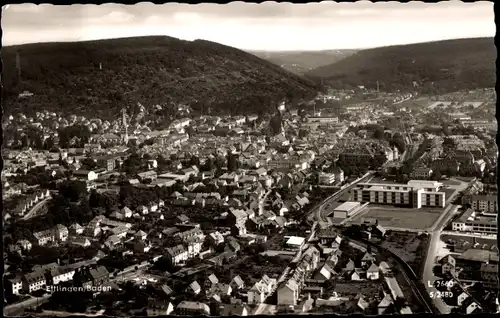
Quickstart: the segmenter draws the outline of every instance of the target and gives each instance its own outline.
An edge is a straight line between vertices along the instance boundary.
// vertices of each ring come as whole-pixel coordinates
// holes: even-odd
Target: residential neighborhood
[[[450,60],[435,44],[398,45],[410,32],[424,36],[449,37],[442,31],[431,32],[433,19],[412,23],[412,32],[394,23],[409,10],[377,9],[329,9],[311,4],[315,10],[283,4],[251,6],[238,2],[217,7],[139,4],[125,8],[119,4],[100,6],[3,6],[2,13],[12,25],[23,22],[26,26],[11,27],[6,40],[28,35],[25,30],[38,26],[36,42],[51,40],[55,43],[17,43],[3,56],[7,77],[1,76],[6,98],[2,122],[2,195],[4,316],[180,316],[337,315],[484,314],[499,313],[499,280],[496,91],[488,83],[482,64],[488,55],[463,52],[454,44],[444,43],[457,57]],[[453,26],[442,14],[417,8],[422,14]],[[472,10],[457,17],[455,27],[472,16],[481,20],[483,16]],[[286,62],[294,56],[317,56],[303,65]],[[347,46],[379,48],[343,51],[341,41]],[[235,47],[267,48],[258,54]],[[138,38],[103,39],[104,34],[117,38],[130,33]],[[375,28],[386,23],[388,33]],[[74,40],[75,24],[81,31]],[[355,40],[362,33],[363,46]],[[157,36],[141,37],[153,31]]]
[[[4,217],[6,250],[4,254],[8,305],[37,293],[49,293],[50,297],[44,305],[51,310],[69,310],[58,290],[48,286],[99,286],[104,291],[94,294],[91,307],[109,308],[106,313],[132,312],[199,313],[221,314],[244,313],[313,312],[334,307],[342,312],[371,314],[415,312],[424,308],[405,301],[405,281],[393,273],[401,270],[387,255],[350,242],[342,233],[353,226],[364,226],[373,220],[380,223],[359,233],[367,241],[387,237],[397,237],[406,226],[393,226],[373,212],[387,205],[398,206],[401,214],[406,209],[427,215],[431,211],[446,211],[450,200],[459,200],[460,207],[449,221],[449,235],[496,235],[497,204],[496,185],[489,182],[495,162],[486,148],[486,134],[434,136],[423,133],[403,131],[415,144],[403,144],[403,149],[384,132],[379,137],[378,127],[386,118],[382,110],[372,111],[366,103],[354,110],[364,110],[373,123],[360,135],[360,122],[349,120],[350,108],[338,115],[285,113],[277,134],[270,137],[261,133],[275,128],[257,116],[180,118],[161,131],[151,130],[146,125],[130,126],[126,113],[114,123],[74,116],[65,118],[49,113],[39,113],[36,118],[22,116],[8,119],[6,124],[23,131],[39,121],[44,141],[32,143],[24,134],[24,144],[8,141],[5,149],[3,178],[5,204]],[[466,281],[455,284],[464,293],[472,293],[465,284],[476,279],[494,284],[499,252],[492,238],[490,245],[471,241],[468,250],[461,241],[453,244],[456,251],[462,245],[462,255],[451,253],[435,264],[442,266],[439,276]],[[457,152],[468,147],[470,169],[463,161],[458,172],[436,168],[441,159],[422,160],[446,146],[445,154],[461,160]],[[146,298],[144,304],[133,296],[134,305],[106,305],[112,294],[121,295],[132,290]],[[470,260],[481,275],[475,278],[462,262],[473,258],[473,249],[489,255],[485,262]],[[319,208],[326,218],[310,222],[320,202],[341,192],[346,193],[335,202]],[[480,310],[485,300],[480,296],[472,310],[469,295],[461,304],[465,312]],[[463,180],[462,191],[454,190],[450,178]],[[397,167],[410,165],[417,167],[405,175]],[[61,134],[79,128],[79,135],[61,137]],[[298,138],[304,126],[310,131],[306,137]],[[421,155],[418,142],[429,146]],[[417,148],[418,159],[407,154]],[[161,303],[151,301],[160,297]]]

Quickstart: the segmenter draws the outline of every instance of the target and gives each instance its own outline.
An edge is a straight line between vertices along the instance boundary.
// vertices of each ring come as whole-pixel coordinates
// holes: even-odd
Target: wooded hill
[[[360,51],[336,63],[320,67],[305,74],[306,76],[319,82],[323,76],[323,81],[336,88],[354,87],[360,85],[370,88],[376,88],[376,82],[379,81],[381,90],[390,91],[412,89],[415,81],[420,87],[427,86],[435,86],[441,92],[446,92],[467,89],[493,87],[496,82],[496,68],[495,64],[497,55],[493,38],[472,38],[423,43],[375,48]]]
[[[44,43],[2,47],[2,56],[4,71],[2,81],[4,92],[4,112],[9,113],[20,111],[27,113],[44,109],[61,111],[78,114],[98,114],[102,117],[115,116],[122,107],[134,105],[138,102],[146,106],[167,103],[184,103],[205,113],[210,109],[212,113],[243,114],[275,111],[276,103],[285,98],[292,100],[315,97],[319,87],[311,81],[246,52],[216,43],[202,40],[187,41],[165,36],[154,36],[93,41],[64,43]],[[26,90],[33,92],[33,96],[18,99],[18,94]],[[19,79],[16,58],[18,53],[21,75]]]

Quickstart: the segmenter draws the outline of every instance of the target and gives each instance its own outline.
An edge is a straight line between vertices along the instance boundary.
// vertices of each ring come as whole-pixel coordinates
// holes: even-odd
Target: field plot
[[[365,210],[351,220],[352,223],[362,223],[366,219],[377,219],[380,225],[390,228],[413,229],[426,229],[432,226],[443,211],[440,209],[428,209],[424,208],[418,209],[386,207],[374,207],[368,206]]]
[[[386,248],[400,257],[409,264],[418,275],[421,271],[425,258],[425,252],[427,248],[429,237],[425,234],[416,235],[416,233],[400,232],[391,232],[382,244],[382,247]]]
[[[398,184],[397,182],[390,180],[384,180],[384,178],[378,177],[374,177],[367,183],[374,184]]]
[[[335,291],[342,296],[354,296],[360,293],[365,297],[370,298],[374,298],[379,297],[380,293],[383,291],[383,287],[380,281],[350,281],[348,282],[336,282],[335,287]]]

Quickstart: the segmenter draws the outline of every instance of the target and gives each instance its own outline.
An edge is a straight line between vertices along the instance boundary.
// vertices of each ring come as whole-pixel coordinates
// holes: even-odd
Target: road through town
[[[429,245],[426,257],[422,279],[428,293],[432,292],[436,292],[436,288],[434,286],[434,281],[441,279],[435,276],[433,271],[440,242],[440,238],[444,228],[445,228],[450,220],[460,207],[459,205],[450,204],[454,200],[457,195],[467,187],[467,183],[457,180],[456,181],[460,182],[460,186],[456,187],[456,191],[446,200],[449,204],[431,228],[430,235]],[[435,306],[441,314],[449,314],[451,309],[451,308],[444,303],[442,299],[437,297],[432,300]]]
[[[311,215],[314,219],[320,223],[320,225],[328,224],[328,222],[325,215],[327,212],[325,208],[327,206],[331,203],[338,199],[339,197],[347,192],[351,189],[358,183],[369,179],[376,172],[370,171],[361,177],[352,182],[326,199],[315,209]]]

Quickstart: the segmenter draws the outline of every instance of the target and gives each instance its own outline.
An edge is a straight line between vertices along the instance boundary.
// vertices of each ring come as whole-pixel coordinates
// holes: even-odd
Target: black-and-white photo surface
[[[499,313],[497,149],[495,20],[493,2],[390,2],[246,3],[240,1],[224,4],[139,3],[132,5],[113,3],[98,5],[11,4],[2,6],[2,196],[4,316],[79,317],[300,315],[486,314]]]

